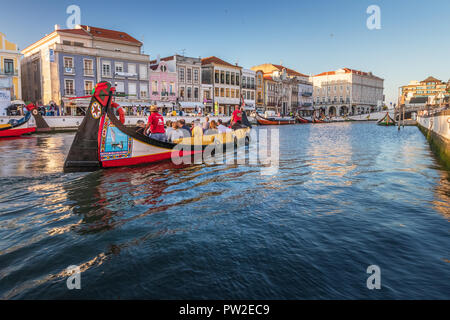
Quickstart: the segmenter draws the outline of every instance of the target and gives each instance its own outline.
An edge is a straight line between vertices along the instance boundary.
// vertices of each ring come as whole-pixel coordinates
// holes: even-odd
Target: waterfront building
[[[255,91],[255,100],[256,108],[263,110],[264,108],[264,74],[262,70],[256,70],[255,73],[256,84]]]
[[[413,105],[434,106],[447,105],[449,104],[450,90],[450,80],[446,83],[431,76],[421,81],[412,81],[407,85],[400,88],[399,104],[408,106]]]
[[[311,91],[312,85],[308,76],[294,70],[281,65],[267,63],[252,67],[251,69],[255,71],[261,70],[264,75],[264,91],[265,102],[264,100],[265,109],[272,110],[282,114],[296,113],[305,108],[312,108],[305,103],[310,102],[307,97],[303,97],[303,91]]]
[[[150,100],[152,104],[156,105],[160,108],[163,113],[167,113],[173,111],[177,103],[177,93],[178,89],[177,84],[177,72],[174,70],[171,71],[168,66],[168,62],[163,60],[158,59],[156,60],[150,61],[150,70],[149,75],[150,91]]]
[[[0,32],[0,115],[6,115],[6,109],[10,104],[12,100],[18,100],[22,99],[21,84],[21,80],[20,59],[21,55],[17,45],[7,40],[5,35]]]
[[[187,57],[179,55],[174,55],[160,59],[166,62],[170,72],[177,72],[177,85],[178,89],[177,100],[177,107],[185,112],[192,113],[190,112],[200,111],[204,107],[201,89],[202,87],[201,58]]]
[[[256,71],[255,71],[248,69],[242,69],[242,70],[241,93],[243,97],[247,110],[255,110],[256,104],[255,100],[256,86]]]
[[[315,108],[329,116],[344,115],[351,115],[374,112],[380,110],[384,102],[383,86],[384,80],[374,75],[370,72],[364,72],[347,68],[343,68],[335,71],[324,72],[311,77],[314,87],[313,96]]]
[[[116,92],[125,96],[114,98],[128,113],[135,107],[142,107],[150,105],[148,76],[149,72],[149,56],[142,52],[142,43],[125,32],[117,31],[82,25],[78,25],[73,29],[61,29],[56,25],[54,31],[21,51],[24,56],[22,60],[23,96],[25,100],[29,100],[39,104],[48,104],[52,102],[64,106],[64,113],[72,115],[82,114],[89,103],[90,98],[72,100],[69,98],[89,95],[97,82],[108,81],[116,87]]]
[[[229,116],[240,103],[241,78],[242,68],[236,64],[234,65],[218,58],[214,56],[202,59],[202,83],[212,85],[214,93],[213,100],[214,108],[217,108],[217,113]]]
[[[212,84],[202,84],[201,86],[201,90],[203,98],[203,104],[205,108],[205,114],[210,114],[214,112],[213,107],[213,97],[214,89]]]

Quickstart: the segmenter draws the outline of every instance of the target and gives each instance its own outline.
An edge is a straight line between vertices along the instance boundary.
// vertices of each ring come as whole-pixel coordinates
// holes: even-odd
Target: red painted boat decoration
[[[14,137],[18,137],[24,135],[31,134],[35,132],[48,131],[50,130],[50,128],[38,111],[37,107],[32,104],[26,106],[28,111],[23,118],[18,120],[14,119],[10,120],[7,124],[0,125],[0,138]],[[31,125],[29,120],[30,120],[33,115],[36,125]]]
[[[232,133],[222,134],[223,133],[201,135],[178,139],[175,143],[159,141],[143,135],[123,125],[119,119],[115,116],[113,108],[111,107],[115,89],[109,82],[101,82],[96,85],[94,93],[84,119],[79,127],[64,165],[64,172],[91,171],[106,168],[138,165],[157,162],[176,158],[189,157],[220,147],[227,148],[234,147],[235,144],[242,145],[249,142],[250,125],[244,113],[242,117],[242,125],[236,125]]]
[[[256,120],[259,125],[285,125],[294,124],[296,123],[296,119],[276,118],[267,118],[263,117],[258,114],[256,114],[255,117]]]

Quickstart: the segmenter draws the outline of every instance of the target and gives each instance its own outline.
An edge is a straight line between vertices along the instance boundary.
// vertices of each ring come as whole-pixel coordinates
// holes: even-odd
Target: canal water
[[[426,140],[416,127],[406,127],[398,133],[397,128],[380,127],[372,123],[337,123],[331,124],[280,126],[280,159],[278,172],[266,176],[258,165],[242,164],[175,166],[170,163],[148,166],[97,171],[93,173],[62,173],[63,162],[73,138],[74,133],[46,134],[0,141],[0,299],[101,298],[122,299],[141,298],[164,299],[387,299],[450,298],[450,175],[434,156]],[[68,290],[66,267],[77,265],[81,271],[81,290]],[[381,290],[367,289],[367,267],[377,265],[381,272]]]

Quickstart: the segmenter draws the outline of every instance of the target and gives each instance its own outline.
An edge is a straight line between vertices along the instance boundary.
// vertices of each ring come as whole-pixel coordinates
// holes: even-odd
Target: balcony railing
[[[302,92],[302,96],[307,97],[311,97],[313,93],[311,92]]]
[[[75,74],[75,68],[73,67],[64,67],[64,74],[68,74],[71,75]]]

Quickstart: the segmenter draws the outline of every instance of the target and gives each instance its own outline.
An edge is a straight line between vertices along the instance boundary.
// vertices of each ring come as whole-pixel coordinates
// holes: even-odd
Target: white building
[[[256,103],[255,97],[256,93],[256,84],[255,86],[256,78],[256,71],[255,71],[248,69],[242,69],[241,94],[242,93],[246,107],[250,109],[255,109]]]
[[[313,96],[315,108],[330,116],[351,114],[352,115],[373,112],[381,109],[384,101],[383,86],[384,79],[373,75],[371,72],[365,72],[354,70],[347,68],[343,68],[335,71],[325,72],[311,77],[314,88]]]

